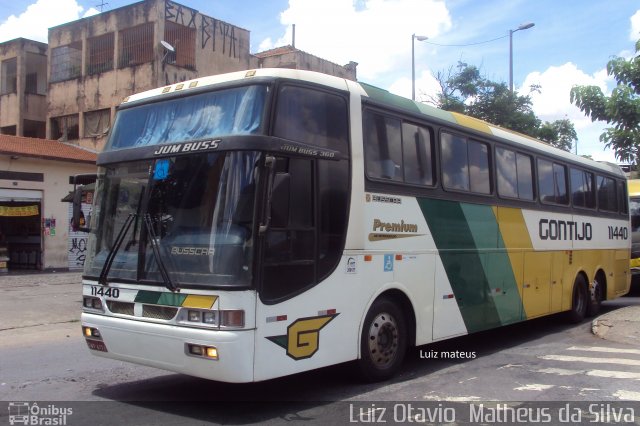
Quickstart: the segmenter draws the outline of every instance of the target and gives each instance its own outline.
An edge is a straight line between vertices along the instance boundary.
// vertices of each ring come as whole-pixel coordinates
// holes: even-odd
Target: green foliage
[[[616,79],[617,85],[607,97],[598,86],[574,86],[570,93],[571,102],[577,106],[593,121],[604,121],[613,127],[606,128],[600,139],[607,147],[613,149],[617,158],[622,161],[629,162],[638,162],[640,145],[640,39],[635,44],[635,56],[630,59],[615,57],[607,63],[607,73]]]
[[[510,91],[506,84],[492,81],[481,76],[477,67],[459,61],[455,70],[451,67],[447,73],[439,72],[436,76],[441,88],[441,93],[434,99],[434,103],[440,108],[469,115],[486,121],[542,140],[561,149],[570,151],[573,142],[577,140],[577,135],[572,123],[568,120],[558,120],[552,123],[548,122],[542,123],[532,110],[532,103],[529,95],[522,96],[515,92]],[[536,92],[540,90],[537,85],[530,89]]]
[[[557,120],[553,122],[546,122],[539,127],[537,137],[555,147],[567,151],[571,151],[573,142],[577,140],[577,134],[572,122],[566,118],[561,120]]]

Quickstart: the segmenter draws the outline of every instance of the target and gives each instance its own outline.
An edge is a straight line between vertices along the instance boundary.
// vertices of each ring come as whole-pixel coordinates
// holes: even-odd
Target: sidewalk
[[[640,305],[636,306],[630,306],[614,310],[598,317],[592,321],[592,330],[593,334],[603,339],[623,343],[635,343],[640,342]]]

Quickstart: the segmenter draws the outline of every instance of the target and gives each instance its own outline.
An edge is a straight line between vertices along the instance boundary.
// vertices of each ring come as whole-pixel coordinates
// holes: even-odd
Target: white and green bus
[[[83,283],[82,331],[93,354],[225,382],[260,381],[354,360],[367,380],[384,380],[398,371],[408,348],[564,311],[576,322],[597,311],[601,301],[625,294],[629,287],[630,230],[625,177],[617,166],[590,161],[487,123],[401,98],[369,85],[312,72],[280,69],[258,69],[183,82],[131,96],[119,106],[106,148],[98,157],[98,174]]]

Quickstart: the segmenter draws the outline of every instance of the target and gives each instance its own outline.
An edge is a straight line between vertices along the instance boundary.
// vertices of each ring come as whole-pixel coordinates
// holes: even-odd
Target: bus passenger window
[[[443,181],[444,187],[449,189],[469,191],[469,174],[467,146],[467,142],[465,138],[442,132],[441,137],[442,165]]]
[[[490,194],[491,192],[489,166],[488,147],[486,144],[474,141],[469,141],[468,144],[469,168],[470,186],[471,192],[486,194]]]
[[[503,197],[517,198],[525,200],[533,200],[532,158],[530,156],[502,148],[496,147],[497,176],[498,182],[498,194]]]
[[[365,130],[365,147],[366,169],[368,176],[372,178],[379,178],[402,182],[403,178],[402,159],[402,146],[400,120],[366,111],[364,120]]]
[[[616,189],[615,179],[599,176],[597,177],[598,197],[598,204],[599,210],[615,212],[618,212]]]
[[[402,124],[404,183],[423,185],[433,185],[433,145],[429,129],[406,123]]]
[[[571,180],[572,202],[575,207],[595,208],[595,189],[593,183],[593,174],[588,172],[572,168],[570,172]]]
[[[566,169],[563,165],[546,160],[538,159],[538,178],[540,198],[541,202],[556,204],[568,204],[567,188]]]

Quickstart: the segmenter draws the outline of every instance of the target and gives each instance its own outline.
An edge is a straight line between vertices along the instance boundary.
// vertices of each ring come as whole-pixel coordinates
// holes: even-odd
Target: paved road
[[[276,423],[307,418],[309,423],[333,416],[345,416],[345,402],[371,405],[370,401],[389,401],[455,403],[461,401],[640,401],[640,341],[623,342],[604,340],[592,334],[590,320],[577,325],[566,325],[555,316],[447,341],[412,351],[400,376],[388,383],[366,385],[355,382],[349,364],[256,384],[240,385],[218,383],[91,356],[81,336],[79,318],[81,306],[79,274],[65,273],[45,275],[0,277],[0,401],[113,401],[106,405],[102,403],[89,414],[77,410],[75,420],[90,420],[96,424],[114,424],[118,418],[121,422],[141,424],[190,424],[205,421],[243,423]],[[639,306],[640,297],[629,297],[606,302],[604,312],[613,312],[628,306]],[[474,360],[443,359],[441,354],[454,351],[474,353]],[[5,410],[0,404],[0,423],[6,416]],[[193,405],[194,400],[207,403]]]

